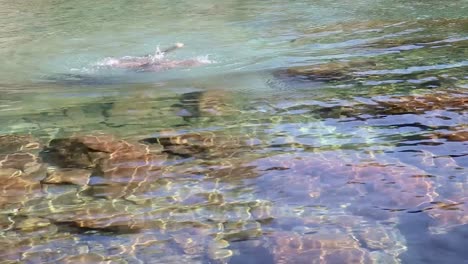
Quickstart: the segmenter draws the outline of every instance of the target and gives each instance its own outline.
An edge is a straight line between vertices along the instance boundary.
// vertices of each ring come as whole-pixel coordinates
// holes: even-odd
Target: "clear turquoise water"
[[[0,135],[32,135],[45,145],[53,139],[87,135],[105,134],[129,141],[159,138],[168,130],[180,135],[199,133],[209,138],[216,134],[216,142],[201,154],[186,145],[182,147],[183,157],[171,154],[163,163],[164,173],[140,184],[150,186],[144,191],[122,197],[106,198],[84,192],[87,187],[69,183],[41,184],[41,191],[35,197],[17,193],[20,202],[9,201],[10,194],[16,192],[6,179],[1,187],[0,236],[0,263],[92,263],[100,261],[120,263],[461,263],[468,258],[463,246],[467,236],[467,137],[468,1],[231,1],[111,1],[48,1],[16,2],[0,0]],[[169,60],[205,59],[212,63],[196,67],[183,67],[157,72],[115,69],[99,66],[108,57],[140,56],[154,52],[156,46],[166,47],[180,41],[186,46],[166,56]],[[92,222],[109,221],[107,228],[92,224],[75,225],[84,213]],[[125,230],[134,222],[145,222],[139,230]],[[0,166],[1,177],[8,179],[10,171]],[[38,219],[48,224],[23,226]],[[103,176],[94,170],[95,179]]]

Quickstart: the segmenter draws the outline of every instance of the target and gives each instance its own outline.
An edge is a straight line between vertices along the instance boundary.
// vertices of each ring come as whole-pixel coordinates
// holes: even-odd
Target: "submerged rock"
[[[39,181],[30,179],[24,178],[19,175],[16,175],[16,171],[4,178],[2,174],[6,172],[1,170],[0,172],[1,181],[0,186],[0,208],[7,208],[13,210],[20,208],[21,204],[29,201],[34,198],[42,197],[44,195],[41,191],[41,185]],[[8,172],[12,172],[10,171],[5,171]]]
[[[92,172],[93,171],[85,169],[69,168],[57,168],[49,167],[47,173],[47,177],[41,183],[48,184],[72,184],[80,186],[84,186],[89,183]]]
[[[356,72],[371,69],[377,64],[372,61],[335,61],[337,62],[332,62],[307,66],[302,66],[292,67],[285,70],[280,70],[273,74],[280,79],[291,80],[298,80],[321,81],[338,81],[352,79],[355,75],[352,73]]]
[[[163,132],[159,137],[146,138],[140,141],[144,143],[155,144],[163,146],[163,152],[172,155],[183,157],[207,158],[211,157],[216,158],[236,155],[241,153],[251,151],[254,145],[249,143],[253,141],[251,138],[234,136],[226,134],[213,132],[206,132],[188,133],[182,134],[174,132]]]
[[[272,253],[276,264],[277,263],[338,263],[372,263],[369,251],[359,245],[358,241],[351,236],[346,234],[340,233],[302,235],[292,232],[275,232],[268,236],[272,239]]]
[[[457,142],[464,142],[468,141],[468,131],[466,130],[462,130],[464,131],[453,131],[445,133],[440,132],[434,133],[435,134],[431,135],[431,138],[437,138],[435,139],[442,138],[448,140],[446,141]]]
[[[46,228],[48,228],[51,224],[50,220],[42,218],[30,217],[28,217],[15,225],[15,228],[20,230],[24,232],[31,232]]]
[[[34,153],[40,147],[40,143],[34,138],[28,135],[24,136],[16,135],[2,135],[0,138],[0,208],[11,212],[15,212],[22,207],[23,204],[31,200],[44,196],[40,182],[46,175],[46,166],[38,156]]]
[[[232,106],[232,96],[229,92],[222,90],[209,90],[205,91],[199,91],[187,93],[183,94],[180,99],[180,103],[172,105],[178,108],[177,114],[185,119],[205,117],[214,116],[224,116],[230,114],[232,114],[234,110]]]
[[[392,159],[382,161],[371,157],[352,157],[332,151],[322,153],[294,155],[279,155],[254,161],[250,164],[257,167],[257,172],[260,176],[260,186],[274,186],[276,192],[258,193],[274,200],[280,199],[292,203],[296,203],[305,199],[313,203],[326,204],[344,208],[356,214],[372,217],[377,216],[381,218],[391,217],[393,212],[404,211],[409,212],[417,209],[422,205],[435,201],[439,195],[436,190],[436,185],[434,181],[425,171]]]
[[[20,152],[28,152],[41,149],[41,143],[37,139],[30,135],[0,135],[0,154],[8,154]]]
[[[99,154],[99,152],[95,152],[91,149],[84,143],[82,139],[78,138],[65,138],[63,139],[53,139],[46,148],[42,151],[41,155],[45,161],[52,165],[64,168],[91,168],[96,166],[96,160],[100,157],[94,154]]]
[[[468,198],[464,196],[455,197],[457,196],[446,199],[442,199],[434,202],[427,206],[425,210],[434,220],[433,224],[430,226],[429,230],[433,233],[448,233],[453,229],[458,226],[464,226],[468,225],[468,214],[466,213],[468,210]]]
[[[24,136],[18,135],[2,135],[0,138],[0,174],[6,177],[9,175],[13,177],[19,176],[31,179],[42,179],[45,175],[45,166],[43,163],[41,158],[36,155],[41,145],[36,139],[28,135]]]
[[[95,230],[106,232],[111,232],[119,234],[132,233],[136,233],[145,228],[149,228],[154,227],[154,223],[146,220],[144,215],[138,213],[138,212],[124,206],[103,200],[81,204],[80,206],[69,207],[71,208],[47,217],[58,226],[69,227],[71,232],[73,231],[78,233]]]
[[[162,175],[161,168],[166,159],[165,155],[158,154],[159,150],[151,149],[149,145],[121,140],[109,135],[98,135],[94,136],[77,136],[68,138],[52,140],[47,148],[43,153],[44,159],[58,168],[51,169],[48,176],[43,183],[87,185],[87,187],[84,193],[96,196],[112,198],[126,197],[137,192],[141,193],[148,189],[151,182],[155,182]]]
[[[46,167],[38,156],[25,151],[35,151],[40,145],[32,136],[4,135],[0,137],[0,208],[15,210],[21,207],[21,204],[35,198],[43,196],[40,181],[45,177]]]
[[[64,258],[59,261],[60,264],[84,264],[93,263],[100,264],[109,263],[110,259],[107,257],[94,253],[89,253],[85,254],[81,254],[73,256],[69,256]]]
[[[39,157],[33,154],[29,153],[13,153],[15,154],[0,155],[0,170],[12,169],[17,171],[16,175],[24,177],[28,176],[27,177],[31,179],[37,179],[41,180],[44,176],[45,170],[45,165],[41,161]]]
[[[366,119],[371,119],[385,115],[396,115],[413,114],[422,116],[426,114],[437,114],[437,111],[444,111],[458,113],[460,114],[460,121],[462,121],[464,112],[468,111],[468,94],[462,91],[442,90],[437,92],[409,95],[378,96],[366,98],[364,102],[360,101],[354,102],[348,105],[318,106],[313,106],[306,110],[322,118],[335,118],[335,119],[347,117],[355,118],[359,120]],[[451,133],[443,133],[442,137],[452,138],[454,140],[457,138],[463,138],[464,132],[457,133],[464,128],[454,129],[453,136],[450,136]],[[445,116],[437,115],[443,118]]]
[[[468,94],[461,92],[454,92],[456,91],[448,92],[442,91],[428,94],[404,96],[397,97],[395,96],[389,98],[389,100],[374,100],[379,105],[375,109],[383,114],[404,114],[408,113],[421,114],[430,111],[436,110],[459,111],[468,111]]]
[[[423,204],[433,202],[439,195],[436,191],[436,187],[434,182],[426,172],[417,168],[402,163],[390,164],[373,162],[369,163],[364,163],[354,166],[353,171],[354,176],[350,177],[349,181],[359,183],[357,188],[365,195],[367,199],[371,200],[373,205],[379,208],[392,211],[406,210],[410,211],[414,210]]]

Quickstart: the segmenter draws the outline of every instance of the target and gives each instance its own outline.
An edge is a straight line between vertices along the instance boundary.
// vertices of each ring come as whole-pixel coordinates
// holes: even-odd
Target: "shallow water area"
[[[468,23],[467,0],[445,2],[421,1],[268,1],[141,1],[137,3],[114,1],[107,3],[58,1],[12,2],[0,0],[0,123],[0,263],[463,263],[468,257],[464,244],[468,235],[468,126]],[[155,60],[148,56],[177,42],[186,44]]]

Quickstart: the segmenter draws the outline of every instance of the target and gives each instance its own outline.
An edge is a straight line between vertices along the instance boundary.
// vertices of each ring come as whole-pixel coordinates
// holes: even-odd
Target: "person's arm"
[[[175,43],[174,45],[163,50],[162,49],[162,53],[166,53],[171,52],[179,48],[181,48],[185,45],[182,43]]]

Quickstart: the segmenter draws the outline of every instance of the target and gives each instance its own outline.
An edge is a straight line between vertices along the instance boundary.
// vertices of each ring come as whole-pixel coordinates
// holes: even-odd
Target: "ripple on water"
[[[0,54],[5,60],[1,71],[10,76],[1,83],[0,130],[0,259],[10,262],[50,263],[235,263],[256,260],[267,263],[398,263],[410,260],[435,263],[440,260],[456,263],[465,256],[458,245],[467,223],[467,166],[466,19],[434,17],[432,10],[445,14],[438,4],[427,5],[419,2],[410,10],[407,5],[362,2],[345,3],[285,3],[157,3],[126,4],[116,9],[114,5],[101,5],[82,15],[81,3],[32,6],[15,3],[0,12],[5,27],[0,29]],[[149,57],[121,57],[146,51],[152,52],[157,42],[187,41],[188,47],[168,57],[166,70],[157,73],[135,69],[108,69],[120,63],[138,62]],[[198,55],[210,53],[217,64],[190,69],[178,68],[180,60],[192,58],[202,63],[209,62]],[[33,76],[47,76],[48,83],[29,84]],[[103,31],[96,32],[95,22],[99,22]]]

